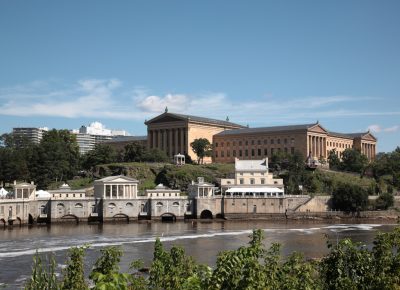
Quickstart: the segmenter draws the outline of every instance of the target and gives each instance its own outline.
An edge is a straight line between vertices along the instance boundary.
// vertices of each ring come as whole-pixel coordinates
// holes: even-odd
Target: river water
[[[360,242],[371,245],[376,234],[380,231],[386,232],[391,230],[397,225],[393,224],[363,223],[357,224],[352,223],[338,224],[322,222],[268,221],[225,221],[199,222],[179,222],[173,223],[145,222],[126,224],[78,225],[66,224],[54,224],[50,226],[16,227],[9,229],[0,230],[0,282],[7,289],[20,289],[31,272],[32,258],[37,250],[45,254],[53,253],[57,263],[57,272],[61,273],[68,247],[90,244],[85,260],[87,273],[99,255],[99,251],[103,246],[120,245],[124,253],[120,266],[122,271],[128,271],[130,262],[137,259],[143,259],[146,267],[151,263],[155,238],[159,236],[167,248],[174,244],[183,246],[188,254],[192,256],[199,262],[214,265],[216,260],[216,256],[220,251],[235,249],[247,243],[252,229],[264,229],[265,243],[268,247],[273,242],[282,243],[282,255],[287,255],[294,251],[302,251],[306,257],[320,257],[328,252],[326,245],[327,239],[335,244],[338,240],[348,237]]]

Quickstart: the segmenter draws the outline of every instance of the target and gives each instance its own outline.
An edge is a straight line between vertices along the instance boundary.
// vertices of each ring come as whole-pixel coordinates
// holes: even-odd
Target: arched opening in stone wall
[[[213,217],[212,212],[209,210],[203,210],[200,215],[200,218],[203,219],[212,219]]]
[[[34,223],[34,219],[32,215],[30,213],[28,216],[28,225],[33,225]]]
[[[129,223],[129,216],[125,214],[121,213],[117,213],[119,214],[115,214],[113,217],[113,220],[116,221],[122,221],[120,222],[127,221],[125,222]]]
[[[176,220],[176,216],[174,214],[170,213],[165,213],[161,215],[161,221],[164,222],[175,222]]]
[[[71,222],[71,220],[75,220],[75,221],[78,225],[79,221],[79,218],[76,216],[72,214],[68,214],[66,215],[65,215],[61,217],[61,221]]]

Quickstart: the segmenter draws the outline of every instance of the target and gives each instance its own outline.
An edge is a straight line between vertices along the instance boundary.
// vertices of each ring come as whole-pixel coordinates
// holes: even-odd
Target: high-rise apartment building
[[[16,141],[17,146],[22,146],[24,142],[30,142],[34,144],[39,144],[41,140],[43,137],[44,132],[45,132],[49,131],[47,127],[38,128],[32,127],[15,127],[17,128],[13,128],[13,135]]]

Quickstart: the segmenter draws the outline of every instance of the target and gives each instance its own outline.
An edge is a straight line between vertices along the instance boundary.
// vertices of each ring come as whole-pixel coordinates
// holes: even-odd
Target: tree
[[[368,203],[368,195],[366,191],[358,185],[348,184],[342,183],[337,186],[334,190],[332,196],[332,205],[334,209],[340,210],[348,212],[356,212],[367,209]]]
[[[190,144],[193,151],[197,156],[197,162],[198,164],[203,163],[203,161],[204,157],[209,156],[211,156],[212,151],[212,147],[208,139],[204,138],[198,138],[200,139],[196,139]]]
[[[349,148],[348,148],[343,151],[342,156],[341,168],[348,171],[360,173],[363,173],[368,163],[368,158],[358,150]]]
[[[32,155],[29,161],[29,169],[31,177],[41,187],[46,187],[51,182],[72,179],[77,173],[79,169],[79,149],[75,135],[71,134],[68,130],[56,130],[54,129],[44,133],[43,138],[38,146],[34,148]]]
[[[134,142],[129,144],[124,147],[124,156],[123,158],[125,162],[138,162],[143,161],[144,156],[146,152],[146,147],[143,145],[136,142]]]
[[[384,193],[380,195],[379,196],[375,202],[375,208],[378,209],[382,210],[386,210],[394,204],[394,198],[393,194],[389,193]]]
[[[328,158],[329,168],[332,169],[338,169],[340,166],[340,160],[337,154],[336,149],[333,149],[329,151]]]
[[[78,290],[88,290],[89,288],[85,280],[84,269],[84,261],[85,251],[88,246],[83,246],[81,247],[73,247],[69,249],[68,256],[68,260],[66,268],[63,271],[64,274],[60,289],[63,290],[75,289]]]
[[[82,164],[83,168],[88,170],[98,165],[112,163],[117,161],[117,153],[115,149],[111,146],[106,144],[97,144],[94,149],[88,152],[83,156],[82,157]]]

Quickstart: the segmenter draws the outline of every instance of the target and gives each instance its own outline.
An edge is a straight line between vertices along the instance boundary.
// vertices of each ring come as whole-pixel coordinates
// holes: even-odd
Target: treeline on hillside
[[[153,260],[147,272],[140,260],[131,262],[131,273],[120,273],[119,263],[122,253],[120,249],[115,247],[108,247],[101,250],[101,255],[93,266],[89,277],[90,281],[85,279],[84,266],[84,258],[86,247],[70,248],[67,261],[60,279],[56,273],[56,264],[53,256],[48,263],[43,264],[41,257],[37,254],[34,259],[31,276],[24,288],[28,290],[41,290],[76,289],[80,290],[97,289],[133,289],[137,290],[154,289],[176,290],[215,289],[285,289],[289,290],[330,289],[334,290],[339,289],[400,289],[400,227],[388,233],[379,233],[374,240],[372,248],[353,242],[349,239],[342,240],[335,245],[328,243],[329,253],[320,259],[316,260],[307,260],[301,253],[295,252],[283,259],[281,253],[279,244],[274,243],[267,249],[263,242],[263,231],[255,230],[251,236],[249,244],[235,250],[223,251],[218,254],[215,268],[196,263],[192,257],[186,255],[183,248],[178,246],[173,246],[169,251],[165,249],[158,238],[155,243]]]
[[[117,151],[111,146],[104,144],[97,145],[95,149],[84,155],[80,155],[76,137],[67,130],[56,130],[54,129],[44,133],[42,140],[39,144],[34,144],[22,139],[17,139],[11,134],[5,134],[1,136],[0,159],[0,181],[6,183],[10,183],[16,180],[35,181],[39,188],[47,188],[48,185],[54,182],[68,180],[80,175],[85,175],[85,171],[89,171],[96,165],[115,162],[131,162],[135,161],[160,162],[165,162],[169,161],[168,157],[163,151],[156,149],[152,149],[148,150],[145,146],[135,143],[129,144],[122,151]]]
[[[332,207],[337,210],[350,211],[354,212],[369,209],[387,209],[393,205],[393,194],[400,189],[400,147],[392,152],[378,154],[373,162],[369,163],[367,158],[356,149],[347,149],[343,152],[341,161],[339,160],[335,151],[332,151],[328,158],[330,168],[336,170],[336,172],[332,172],[320,170],[309,170],[304,164],[304,157],[301,153],[287,154],[279,152],[271,157],[270,162],[270,169],[284,179],[285,189],[286,194],[308,194],[312,196],[316,194],[327,194],[332,195]],[[370,202],[368,200],[368,195],[379,195],[377,200]],[[320,160],[321,164],[326,161]],[[339,171],[345,171],[345,173]]]

